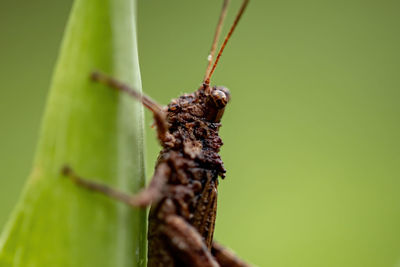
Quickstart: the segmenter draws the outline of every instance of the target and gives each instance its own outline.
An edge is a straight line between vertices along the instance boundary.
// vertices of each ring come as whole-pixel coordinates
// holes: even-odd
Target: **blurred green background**
[[[400,266],[400,31],[400,1],[379,1],[253,0],[224,54],[211,83],[231,88],[232,100],[224,116],[221,134],[225,144],[221,152],[228,172],[227,177],[220,185],[216,237],[222,243],[232,248],[244,258],[260,266],[315,266],[365,267]],[[2,228],[16,203],[30,169],[52,71],[71,4],[70,0],[57,1],[45,0],[28,1],[0,0],[0,74],[1,79],[0,102],[0,228]],[[202,81],[208,52],[222,1],[139,0],[139,52],[144,91],[164,104],[181,93],[195,90]],[[150,178],[159,148],[153,130],[147,127],[147,173]],[[228,15],[229,26],[240,4],[240,0],[233,0]],[[146,114],[146,125],[151,126],[151,114]]]

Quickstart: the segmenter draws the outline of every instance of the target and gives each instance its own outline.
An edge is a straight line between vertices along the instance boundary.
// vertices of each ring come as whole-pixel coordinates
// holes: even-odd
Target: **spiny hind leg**
[[[185,266],[202,267],[219,267],[219,265],[208,249],[202,238],[195,228],[192,226],[181,217],[175,214],[173,215],[168,215],[165,219],[165,225],[162,226],[162,232],[166,237],[166,241],[173,255],[176,260],[185,264]]]
[[[155,101],[148,96],[138,91],[126,84],[118,80],[103,73],[99,72],[93,72],[91,75],[92,80],[101,83],[110,87],[118,91],[121,91],[133,97],[139,101],[147,108],[153,113],[154,120],[157,127],[158,138],[163,142],[171,142],[172,136],[168,134],[168,123],[166,119],[166,113],[163,107]]]
[[[92,191],[100,193],[134,207],[145,207],[149,205],[154,201],[158,199],[161,195],[161,191],[167,180],[170,173],[170,167],[165,163],[160,163],[157,167],[153,177],[148,187],[139,192],[137,195],[133,195],[125,193],[101,183],[94,182],[81,177],[77,174],[68,166],[64,166],[62,169],[62,174],[77,184],[77,185]]]
[[[251,267],[251,265],[245,262],[239,258],[238,257],[234,252],[229,249],[224,247],[218,243],[214,241],[212,244],[211,252],[214,257],[218,263],[221,267]]]

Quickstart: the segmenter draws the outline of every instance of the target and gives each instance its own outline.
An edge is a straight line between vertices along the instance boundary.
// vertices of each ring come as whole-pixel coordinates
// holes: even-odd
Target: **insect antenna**
[[[211,70],[207,76],[206,77],[204,82],[205,84],[209,84],[210,83],[210,79],[217,65],[223,51],[224,50],[227,43],[236,27],[247,6],[249,2],[249,0],[244,0],[237,15],[220,49],[217,56],[213,66]]]
[[[218,23],[216,28],[214,37],[210,51],[208,58],[208,66],[207,66],[205,75],[204,80],[206,80],[210,72],[212,65],[212,64],[217,47],[218,42],[221,32],[223,25],[227,12],[228,7],[230,0],[224,0],[223,4]]]

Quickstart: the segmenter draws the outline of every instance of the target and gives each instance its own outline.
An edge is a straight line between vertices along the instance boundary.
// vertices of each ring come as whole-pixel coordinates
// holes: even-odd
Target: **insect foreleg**
[[[77,175],[70,167],[66,166],[62,169],[62,174],[69,178],[78,185],[92,191],[98,192],[134,207],[144,207],[149,205],[160,197],[162,188],[165,184],[168,178],[170,170],[169,166],[165,163],[161,163],[157,168],[153,177],[148,187],[140,192],[136,195],[131,195],[120,191],[106,185],[88,180]]]
[[[212,249],[211,250],[212,254],[217,261],[221,267],[250,267],[252,266],[247,263],[246,263],[235,255],[235,253],[230,250],[231,249],[226,248],[219,244],[214,241],[212,245]]]
[[[92,80],[106,85],[116,90],[124,92],[140,101],[142,104],[152,112],[154,117],[155,123],[157,127],[158,136],[161,141],[165,142],[172,141],[167,139],[171,138],[167,135],[168,129],[168,124],[166,120],[166,114],[162,106],[148,96],[132,88],[128,85],[113,78],[103,73],[99,72],[93,72],[91,75]]]
[[[163,234],[167,237],[167,241],[171,248],[174,253],[173,255],[176,259],[185,263],[185,266],[202,267],[219,267],[219,264],[215,260],[208,249],[199,233],[197,232],[195,228],[188,223],[181,217],[177,215],[168,215],[165,220],[165,224],[163,228]]]
[[[162,106],[160,105],[148,96],[147,96],[136,90],[132,88],[128,85],[116,79],[101,72],[96,71],[91,74],[91,78],[92,80],[106,85],[116,90],[121,91],[122,91],[135,98],[142,102],[144,106],[154,113],[156,113],[162,111]]]

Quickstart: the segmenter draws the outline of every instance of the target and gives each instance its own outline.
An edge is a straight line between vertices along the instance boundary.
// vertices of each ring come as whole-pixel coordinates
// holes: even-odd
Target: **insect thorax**
[[[167,120],[169,124],[169,133],[174,141],[167,144],[163,144],[165,150],[174,151],[190,161],[197,167],[215,171],[217,175],[224,177],[225,171],[222,161],[218,153],[223,143],[218,133],[221,125],[220,120],[224,111],[225,106],[228,102],[230,97],[228,89],[221,87],[210,87],[205,85],[195,92],[190,94],[185,94],[171,101],[167,108]]]

